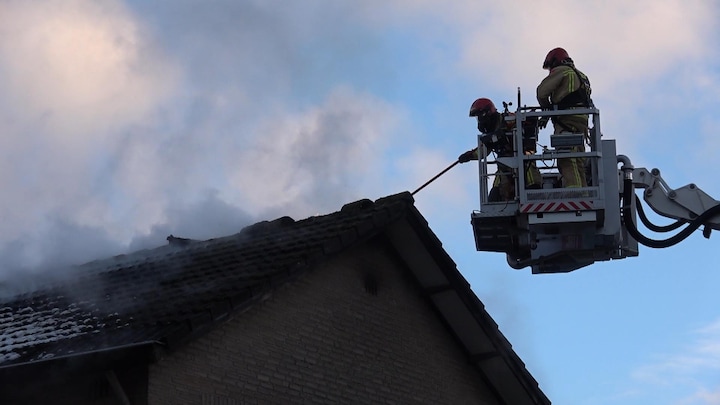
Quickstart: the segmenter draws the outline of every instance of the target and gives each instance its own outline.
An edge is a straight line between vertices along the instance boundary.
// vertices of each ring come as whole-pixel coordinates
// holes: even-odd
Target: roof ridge
[[[321,215],[310,216],[297,221],[289,216],[284,216],[271,220],[260,221],[242,228],[238,233],[202,240],[178,237],[171,234],[166,238],[169,244],[119,254],[82,263],[67,266],[69,277],[53,278],[44,282],[29,291],[19,292],[13,295],[17,297],[41,290],[48,290],[72,282],[74,278],[109,272],[129,267],[157,261],[189,249],[197,249],[207,247],[213,244],[234,239],[256,238],[271,235],[286,230],[294,225],[309,223],[333,216],[355,216],[376,209],[399,205],[411,206],[415,203],[411,194],[407,191],[373,200],[365,198],[343,205],[339,211]],[[383,213],[386,209],[381,209],[379,213],[373,213],[375,225],[395,220]]]
[[[243,234],[247,236],[258,236],[287,228],[297,222],[294,219],[288,216],[284,216],[270,221],[266,220],[255,223],[242,228],[239,234]]]

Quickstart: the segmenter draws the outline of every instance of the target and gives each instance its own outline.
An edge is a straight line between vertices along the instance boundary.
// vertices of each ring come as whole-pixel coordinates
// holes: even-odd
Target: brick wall
[[[300,279],[275,291],[272,297],[243,314],[239,314],[212,331],[151,366],[149,374],[149,404],[174,404],[227,405],[245,403],[365,403],[492,404],[497,402],[486,388],[478,372],[469,364],[455,341],[428,304],[420,295],[419,289],[398,266],[393,256],[383,253],[381,247],[368,244],[309,272]]]

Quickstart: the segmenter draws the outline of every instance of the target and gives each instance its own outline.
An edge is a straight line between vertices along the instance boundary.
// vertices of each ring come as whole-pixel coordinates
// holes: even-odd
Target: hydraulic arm
[[[704,226],[703,235],[708,239],[712,229],[720,229],[720,203],[701,190],[694,184],[689,184],[677,189],[671,189],[661,176],[658,169],[634,168],[627,157],[620,155],[617,161],[622,164],[620,170],[623,174],[623,225],[627,230],[638,242],[649,247],[660,248],[668,247],[678,243],[686,238],[701,226]],[[630,212],[634,203],[643,223],[649,229],[656,232],[670,232],[685,225],[685,228],[672,237],[662,240],[651,239],[641,234],[638,230]],[[665,226],[659,226],[651,222],[644,213],[634,192],[635,187],[644,189],[643,198],[653,211],[662,216],[675,219],[675,223]]]

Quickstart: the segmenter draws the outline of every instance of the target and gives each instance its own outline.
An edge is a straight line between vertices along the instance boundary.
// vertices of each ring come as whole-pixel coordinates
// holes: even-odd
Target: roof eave
[[[24,383],[30,379],[36,381],[48,377],[60,375],[79,374],[90,372],[111,370],[121,367],[151,363],[157,361],[162,345],[156,341],[146,341],[121,346],[65,355],[41,360],[11,364],[0,367],[0,381],[7,382],[20,382]]]
[[[485,310],[483,305],[471,289],[469,284],[458,271],[455,264],[444,249],[419,212],[411,204],[407,216],[386,229],[387,236],[416,279],[427,296],[454,335],[464,348],[471,363],[475,364],[495,391],[500,400],[508,404],[550,404],[550,402],[506,339],[499,330],[497,325]]]

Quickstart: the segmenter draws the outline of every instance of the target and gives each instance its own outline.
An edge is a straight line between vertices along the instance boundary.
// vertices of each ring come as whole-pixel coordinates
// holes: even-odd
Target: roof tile
[[[56,283],[0,302],[0,376],[18,366],[31,366],[41,361],[119,347],[133,347],[144,342],[159,341],[171,348],[224,319],[233,311],[243,310],[264,297],[274,288],[296,277],[306,269],[354,245],[378,235],[394,222],[404,219],[415,230],[459,295],[474,319],[493,337],[510,362],[510,367],[530,389],[537,389],[537,385],[512,350],[469,286],[413,204],[412,196],[406,192],[372,201],[366,199],[347,204],[338,212],[297,221],[284,217],[251,225],[234,235],[202,241],[180,238],[170,235],[166,246],[88,263],[74,269],[72,278],[63,283]],[[544,395],[538,390],[539,403],[546,403]]]

